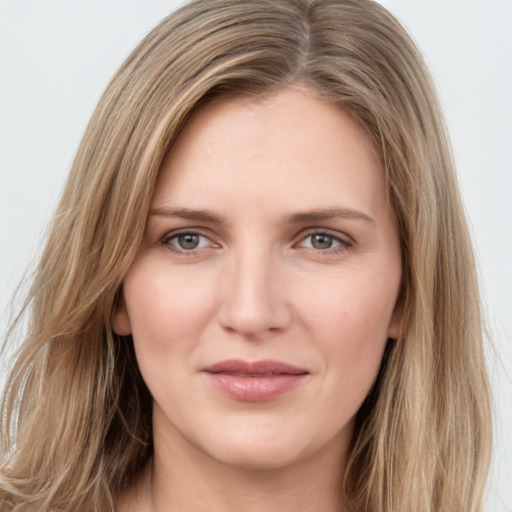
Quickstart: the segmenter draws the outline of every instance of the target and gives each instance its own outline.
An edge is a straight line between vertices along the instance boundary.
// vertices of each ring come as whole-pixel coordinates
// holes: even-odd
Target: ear
[[[399,296],[396,303],[394,310],[392,314],[388,328],[388,338],[395,339],[395,340],[403,337],[404,332],[403,325],[403,302]]]
[[[131,334],[131,325],[124,297],[124,295],[121,291],[117,305],[112,317],[112,327],[115,333],[121,336],[126,336]]]

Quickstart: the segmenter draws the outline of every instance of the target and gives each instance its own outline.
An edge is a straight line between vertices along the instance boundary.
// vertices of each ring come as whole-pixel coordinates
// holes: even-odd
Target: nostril
[[[274,279],[275,275],[278,270],[274,262],[268,259],[268,253],[263,254],[257,251],[247,249],[244,255],[240,255],[232,261],[233,265],[229,270],[229,279],[223,280],[219,307],[218,311],[219,323],[226,332],[236,333],[250,339],[257,338],[263,334],[276,334],[287,328],[291,318],[284,295],[284,287],[279,286],[279,280]]]

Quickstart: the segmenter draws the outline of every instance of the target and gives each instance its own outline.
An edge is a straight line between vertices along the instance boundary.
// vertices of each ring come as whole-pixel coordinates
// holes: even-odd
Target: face
[[[163,444],[174,450],[187,450],[231,466],[257,468],[285,466],[328,453],[342,460],[350,443],[355,415],[374,383],[388,337],[398,337],[400,326],[396,305],[401,277],[400,247],[395,222],[387,201],[383,171],[367,134],[346,113],[299,90],[285,90],[257,102],[240,98],[210,103],[194,114],[161,166],[142,245],[124,280],[124,300],[114,318],[114,329],[121,334],[132,333],[139,367],[154,400],[155,454]]]

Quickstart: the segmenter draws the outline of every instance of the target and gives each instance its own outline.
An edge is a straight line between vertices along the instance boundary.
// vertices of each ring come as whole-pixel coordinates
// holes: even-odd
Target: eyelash
[[[338,233],[335,233],[325,229],[317,229],[305,233],[299,240],[298,245],[299,245],[308,239],[315,236],[324,236],[339,244],[334,247],[330,247],[323,250],[312,247],[307,247],[316,253],[326,255],[339,254],[353,248],[354,244],[353,240],[347,236],[343,236]]]
[[[208,248],[215,248],[220,246],[213,243],[208,236],[194,230],[184,230],[182,231],[172,232],[166,235],[161,239],[161,243],[170,250],[180,255],[187,256],[193,256],[203,249]],[[302,244],[308,239],[315,236],[323,236],[339,244],[334,247],[329,247],[323,250],[312,247],[303,247],[318,254],[329,255],[338,254],[353,248],[354,244],[353,240],[347,236],[342,236],[338,233],[334,233],[325,229],[312,230],[301,235],[298,241],[292,246],[296,247]],[[204,247],[195,248],[188,250],[184,248],[180,248],[173,245],[173,241],[187,235],[202,238],[210,241],[211,245]]]
[[[172,244],[173,240],[177,240],[181,237],[187,236],[195,236],[204,239],[209,240],[211,244],[215,246],[209,237],[197,231],[191,230],[184,230],[170,233],[164,236],[161,241],[162,245],[166,246],[170,250],[180,255],[187,256],[193,256],[197,254],[200,250],[212,247],[202,247],[196,248],[189,250],[182,248],[177,247]]]

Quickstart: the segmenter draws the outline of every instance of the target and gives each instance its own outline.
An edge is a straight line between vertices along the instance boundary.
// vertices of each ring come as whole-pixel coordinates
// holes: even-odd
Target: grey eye
[[[336,240],[332,237],[328,235],[324,234],[316,234],[310,235],[311,243],[311,247],[321,250],[330,249],[335,244]]]
[[[200,235],[189,233],[185,233],[187,234],[182,234],[177,236],[174,240],[176,245],[181,249],[187,250],[191,250],[195,249],[199,246],[200,240]]]
[[[170,233],[169,235],[162,239],[162,243],[176,253],[185,255],[186,254],[192,255],[199,251],[209,248],[218,248],[218,246],[207,236],[194,231],[182,231],[180,232]]]

